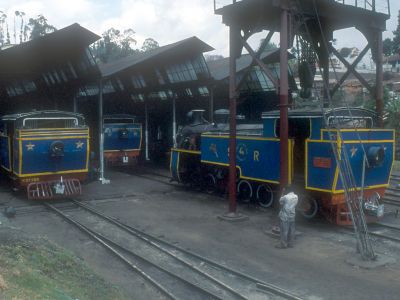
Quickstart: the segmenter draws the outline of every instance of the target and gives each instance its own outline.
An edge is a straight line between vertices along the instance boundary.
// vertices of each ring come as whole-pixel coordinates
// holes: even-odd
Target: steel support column
[[[77,104],[78,106],[77,102],[77,98],[75,95],[73,98],[73,112],[76,113],[78,112],[78,109]]]
[[[288,184],[288,92],[289,88],[288,83],[288,56],[287,52],[288,46],[288,12],[287,1],[283,0],[281,6],[281,13],[280,48],[280,84],[279,88],[280,102],[280,185],[281,189]]]
[[[215,89],[214,85],[213,85],[209,87],[210,91],[210,95],[209,110],[209,120],[212,124],[214,117],[213,113],[214,109],[214,89]]]
[[[148,129],[148,106],[146,97],[144,102],[145,108],[145,157],[146,161],[148,161],[150,160],[149,155],[149,146]]]
[[[175,149],[177,145],[176,142],[176,94],[174,93],[172,101],[173,116],[172,131],[173,146]]]
[[[382,128],[383,128],[383,111],[384,103],[383,98],[384,94],[383,87],[383,49],[382,32],[378,31],[376,35],[377,50],[376,61],[376,97],[376,111],[378,118],[378,126]]]
[[[99,97],[98,110],[98,114],[99,122],[98,120],[99,134],[99,153],[100,171],[100,175],[99,179],[102,183],[103,184],[109,183],[109,180],[105,179],[104,174],[104,141],[103,120],[103,84],[102,80],[99,80]]]
[[[229,109],[230,113],[229,130],[229,197],[229,213],[236,213],[237,206],[236,183],[236,176],[237,178],[236,169],[236,104],[237,100],[236,77],[236,60],[237,56],[238,40],[237,36],[239,32],[235,26],[230,26],[230,63],[229,68],[230,72],[229,83]]]
[[[323,69],[322,79],[323,81],[324,95],[324,106],[329,105],[330,94],[329,69],[329,57],[323,57],[325,58],[321,61],[321,65]]]

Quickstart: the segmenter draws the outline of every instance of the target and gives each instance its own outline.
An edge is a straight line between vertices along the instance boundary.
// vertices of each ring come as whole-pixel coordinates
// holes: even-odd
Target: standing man
[[[289,247],[293,247],[293,244],[295,236],[295,212],[296,206],[298,202],[298,197],[292,190],[291,186],[286,186],[282,191],[282,196],[279,201],[281,208],[279,213],[280,225],[280,243],[275,247],[282,249]]]

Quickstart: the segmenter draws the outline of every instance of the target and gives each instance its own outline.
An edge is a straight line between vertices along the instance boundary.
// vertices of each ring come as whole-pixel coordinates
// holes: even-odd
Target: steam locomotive
[[[298,109],[289,111],[289,140],[288,167],[289,181],[297,190],[300,195],[299,209],[306,218],[314,218],[320,211],[330,222],[341,225],[351,224],[351,216],[348,210],[338,164],[332,147],[336,147],[341,159],[346,152],[354,176],[357,188],[363,190],[364,208],[371,221],[383,215],[383,206],[379,201],[388,186],[394,158],[395,130],[374,129],[376,114],[369,110],[358,108],[338,108],[327,111]],[[228,175],[228,166],[229,126],[227,122],[227,111],[216,111],[216,124],[211,124],[205,121],[200,110],[191,113],[192,121],[190,125],[184,127],[178,135],[178,147],[171,150],[170,172],[174,180],[213,192],[226,190]],[[278,111],[262,113],[262,124],[237,124],[237,147],[236,151],[237,185],[238,198],[244,201],[254,200],[264,207],[273,207],[280,180],[280,143],[279,134],[280,120]]]
[[[126,115],[122,114],[118,115],[114,114],[115,115],[106,115],[103,119],[104,143],[104,155],[106,166],[119,166],[132,165],[136,164],[139,156],[142,142],[142,125],[138,123],[135,123],[135,117],[131,115]]]
[[[85,124],[85,119],[81,114],[59,111],[32,111],[32,112],[7,115],[0,118],[0,164],[2,169],[12,181],[15,189],[25,188],[29,199],[50,199],[81,195],[81,182],[87,178],[89,162],[89,129]]]

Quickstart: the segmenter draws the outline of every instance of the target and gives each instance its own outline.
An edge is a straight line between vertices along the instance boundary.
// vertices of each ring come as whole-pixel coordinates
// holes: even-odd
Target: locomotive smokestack
[[[225,109],[219,109],[214,111],[214,119],[216,124],[227,124],[229,121],[229,110]]]

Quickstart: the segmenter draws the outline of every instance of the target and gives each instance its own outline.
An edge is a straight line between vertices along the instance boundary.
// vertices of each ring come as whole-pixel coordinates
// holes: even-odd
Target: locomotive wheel
[[[250,202],[251,199],[253,195],[253,189],[250,182],[246,180],[240,180],[237,186],[238,198],[242,201],[246,203]]]
[[[310,219],[314,218],[317,214],[319,209],[319,205],[317,201],[314,197],[309,196],[305,196],[305,197],[299,204],[298,209],[304,218],[309,219]]]
[[[258,204],[262,207],[267,208],[271,207],[274,201],[274,195],[271,187],[267,184],[262,184],[258,186],[256,194]]]
[[[204,179],[204,183],[205,191],[210,194],[216,192],[217,186],[217,181],[215,176],[211,173],[207,173]]]
[[[199,173],[198,172],[194,172],[190,175],[189,180],[189,184],[191,188],[197,189],[201,189],[201,177]]]

